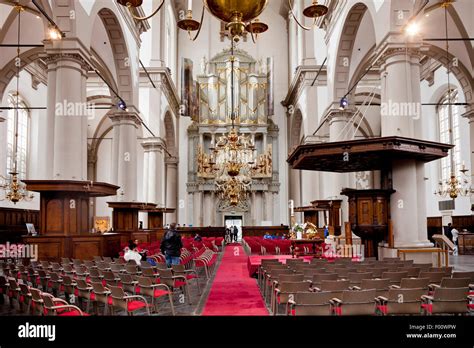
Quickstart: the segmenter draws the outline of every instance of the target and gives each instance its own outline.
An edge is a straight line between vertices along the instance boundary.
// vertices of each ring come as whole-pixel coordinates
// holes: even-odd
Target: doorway
[[[238,230],[237,242],[241,242],[242,238],[242,234],[243,218],[242,216],[226,216],[225,215],[224,220],[225,227],[231,227],[236,226]]]

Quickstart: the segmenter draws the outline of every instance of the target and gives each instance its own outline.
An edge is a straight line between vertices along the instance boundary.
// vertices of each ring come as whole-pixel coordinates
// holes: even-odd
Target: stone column
[[[175,209],[175,213],[167,214],[167,220],[173,222],[177,221],[178,193],[178,184],[177,180],[178,176],[178,160],[176,157],[172,157],[165,160],[166,166],[166,208]]]
[[[52,173],[45,168],[45,176],[63,180],[87,180],[87,119],[88,111],[86,107],[86,81],[89,65],[81,54],[76,52],[52,53],[47,55],[45,59],[48,66],[48,114],[46,122],[46,131],[44,135],[47,139],[45,146],[47,153],[45,155],[46,165],[52,164]]]
[[[415,121],[421,118],[420,94],[420,53],[415,49],[406,49],[406,47],[389,47],[382,54],[380,60],[382,62],[381,69],[382,88],[381,93],[382,104],[381,109],[381,130],[382,136],[393,136],[414,137],[418,135],[415,132]]]
[[[297,58],[297,53],[298,53],[296,48],[297,46],[296,34],[297,30],[297,25],[295,20],[289,11],[288,16],[289,41],[289,49],[290,47],[289,54],[290,76],[290,80],[295,72],[298,65]]]
[[[470,109],[461,116],[468,118],[469,122],[470,141],[469,143],[471,147],[472,148],[474,144],[474,109]],[[474,152],[472,151],[471,150],[470,157],[470,178],[471,186],[473,182],[474,184]],[[471,196],[471,205],[474,204],[474,196]]]
[[[417,126],[421,117],[419,53],[417,43],[412,43],[408,49],[397,37],[392,37],[378,57],[381,64],[382,84],[381,97],[382,101],[381,112],[381,122],[382,136],[401,136],[411,138],[416,138],[420,136]],[[391,197],[390,210],[395,244],[395,248],[408,247],[425,247],[433,245],[427,239],[426,203],[424,176],[425,172],[424,163],[420,163],[413,160],[393,160],[392,165],[392,177],[393,187],[396,191]]]
[[[141,123],[139,117],[136,113],[122,111],[124,112],[117,111],[109,115],[113,125],[113,131],[112,180],[114,184],[120,186],[119,193],[123,192],[123,196],[120,200],[132,202],[137,200],[137,131],[138,127]]]
[[[146,188],[144,194],[145,200],[149,203],[155,203],[159,205],[165,205],[165,199],[164,188],[165,178],[164,149],[164,144],[162,138],[148,138],[142,143],[145,153],[145,162],[144,169]]]
[[[349,131],[352,130],[353,126],[347,124],[348,122],[355,112],[355,110],[349,109],[343,110],[333,109],[329,111],[329,132],[330,142],[335,142],[347,140],[346,134],[353,134]],[[348,205],[347,196],[341,195],[341,190],[349,186],[349,176],[352,173],[331,173],[330,176],[325,175],[324,185],[329,184],[330,186],[329,191],[325,191],[329,194],[327,198],[332,197],[336,197],[343,200],[341,207],[342,214],[341,215],[342,221],[348,221]],[[346,158],[340,159],[350,161],[351,159],[349,154]]]
[[[392,174],[393,186],[396,191],[391,197],[390,206],[390,210],[394,234],[394,242],[396,248],[424,247],[428,247],[432,245],[427,238],[426,203],[424,176],[424,163],[418,163],[414,160],[394,160],[393,165]]]

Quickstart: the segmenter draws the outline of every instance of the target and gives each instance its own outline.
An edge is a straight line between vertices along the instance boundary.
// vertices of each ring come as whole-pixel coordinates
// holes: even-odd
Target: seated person
[[[263,238],[264,239],[272,239],[272,237],[269,232],[266,232]]]
[[[127,262],[131,260],[133,260],[135,261],[137,265],[139,265],[141,260],[142,260],[142,255],[136,251],[131,249],[128,247],[125,248],[124,258]]]
[[[129,246],[128,248],[133,251],[134,251],[140,255],[142,260],[145,261],[147,260],[147,250],[144,250],[138,247],[138,243],[139,243],[138,239],[134,239],[136,240],[129,240]]]
[[[195,238],[194,236],[194,241],[198,242],[202,242],[202,237],[198,234],[196,232]]]

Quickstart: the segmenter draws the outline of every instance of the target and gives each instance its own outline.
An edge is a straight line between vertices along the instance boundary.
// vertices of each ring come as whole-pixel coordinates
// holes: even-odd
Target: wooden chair
[[[465,314],[469,313],[468,302],[469,287],[459,288],[448,288],[436,287],[432,296],[426,295],[422,296],[422,307],[425,315],[440,314]]]
[[[347,290],[342,292],[342,298],[335,297],[330,301],[332,312],[336,315],[371,315],[375,314],[375,306],[374,299],[376,295],[376,289],[372,289],[368,290],[364,290],[356,291]]]
[[[314,316],[321,315],[326,316],[331,315],[331,309],[329,301],[333,298],[333,292],[301,292],[295,294],[293,299],[289,299],[287,305],[286,313],[289,315],[300,316]]]
[[[426,290],[421,288],[391,288],[388,292],[388,296],[384,297],[379,295],[376,299],[378,313],[385,315],[409,314],[418,315],[421,313],[421,305],[422,301],[421,298],[426,292]]]

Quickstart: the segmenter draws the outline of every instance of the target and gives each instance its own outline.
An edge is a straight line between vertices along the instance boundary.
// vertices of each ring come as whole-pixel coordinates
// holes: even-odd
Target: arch
[[[168,110],[165,114],[164,121],[165,139],[167,150],[168,151],[170,155],[175,156],[177,155],[177,149],[175,127],[173,120],[173,118],[172,113]]]
[[[370,13],[370,19],[374,33],[375,31],[373,17],[371,11],[368,11],[367,5],[361,2],[358,2],[351,7],[345,18],[339,41],[335,63],[333,92],[334,100],[338,100],[346,94],[349,86],[350,72],[350,61],[352,58],[355,41],[363,18],[366,13]]]
[[[303,116],[301,111],[298,107],[294,112],[291,124],[290,133],[290,152],[300,144],[301,140],[301,135],[303,120]]]
[[[16,56],[6,64],[0,71],[0,100],[3,100],[4,93],[6,88],[10,82],[16,75],[18,68],[15,64]],[[41,47],[37,47],[26,51],[20,54],[20,71],[24,69],[28,65],[39,58],[41,53],[45,50]]]
[[[133,81],[131,69],[132,63],[127,44],[125,38],[125,34],[119,20],[114,12],[110,8],[104,7],[96,12],[105,28],[112,49],[116,72],[116,84],[118,93],[127,104],[132,104],[134,100]]]
[[[466,108],[467,113],[474,108],[473,104],[474,102],[474,79],[468,69],[459,59],[458,66],[453,66],[453,64],[450,64],[450,69],[451,73],[455,76],[459,83],[463,92],[466,104],[470,104]],[[426,44],[429,49],[423,52],[427,56],[438,61],[440,63],[447,69],[449,63],[452,62],[455,56],[449,53],[449,60],[446,56],[446,50],[440,48],[434,45]]]

